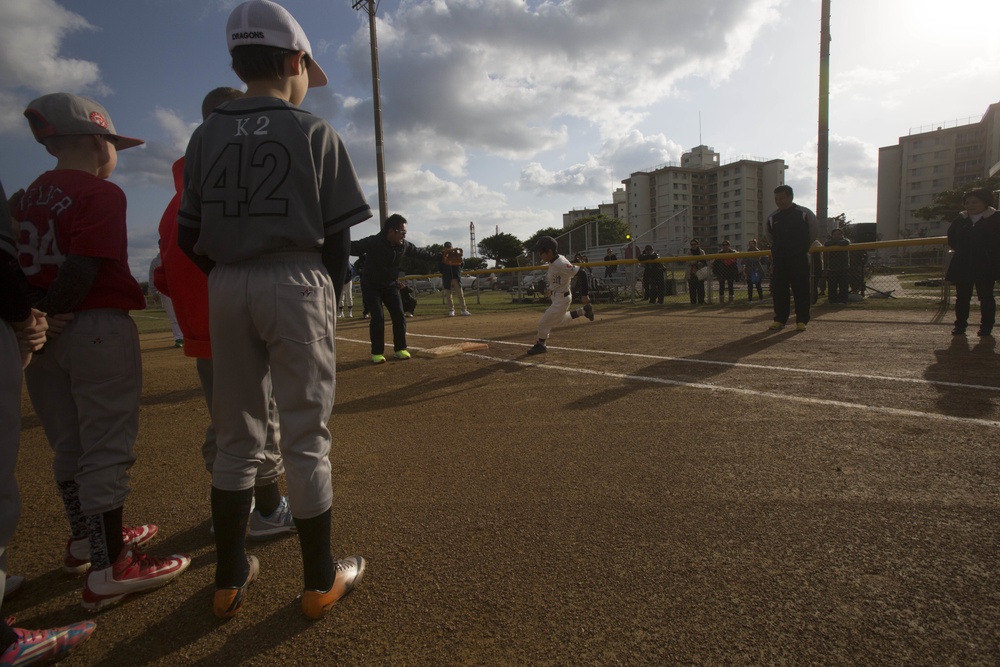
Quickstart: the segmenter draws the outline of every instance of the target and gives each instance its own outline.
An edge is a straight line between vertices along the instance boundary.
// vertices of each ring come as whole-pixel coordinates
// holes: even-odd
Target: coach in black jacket
[[[817,235],[817,219],[812,211],[793,202],[794,194],[790,185],[780,185],[774,191],[774,198],[778,209],[769,216],[765,225],[765,234],[771,245],[772,267],[772,279],[771,283],[774,313],[774,321],[769,328],[776,330],[784,327],[790,315],[790,288],[795,304],[797,330],[804,331],[810,317],[810,268],[808,252]]]
[[[365,264],[361,279],[361,288],[364,307],[370,314],[370,336],[372,361],[377,364],[385,362],[384,322],[383,303],[388,309],[392,323],[395,356],[399,359],[410,359],[406,341],[406,322],[398,286],[400,267],[403,256],[410,256],[439,261],[442,255],[406,242],[407,222],[403,216],[394,213],[387,219],[382,230],[377,234],[351,242],[350,251],[351,256],[365,256]]]
[[[947,233],[948,242],[954,253],[946,273],[946,279],[956,286],[955,324],[952,335],[964,335],[967,325],[973,288],[980,303],[981,319],[978,336],[990,336],[995,322],[996,304],[994,294],[994,283],[1000,276],[1000,215],[992,206],[993,193],[988,189],[982,188],[965,192],[963,199],[964,210],[952,222]]]

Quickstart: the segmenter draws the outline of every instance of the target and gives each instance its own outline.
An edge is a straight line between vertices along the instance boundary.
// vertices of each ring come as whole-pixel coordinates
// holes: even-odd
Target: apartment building
[[[623,182],[627,199],[627,221],[640,244],[649,243],[674,255],[686,253],[690,237],[700,238],[703,247],[711,251],[718,247],[723,240],[729,240],[736,249],[744,249],[749,239],[763,237],[763,223],[774,208],[773,189],[784,183],[785,162],[781,159],[765,160],[742,157],[720,164],[720,155],[712,147],[701,145],[682,155],[680,164],[670,163],[633,173]]]
[[[596,216],[603,215],[609,218],[626,219],[627,212],[626,199],[626,194],[624,188],[616,188],[612,196],[612,201],[599,204],[597,208],[587,208],[575,209],[563,214],[563,223],[562,225],[564,229],[571,228],[582,219]]]
[[[911,129],[907,136],[899,137],[898,145],[879,148],[876,222],[879,238],[890,239],[945,235],[950,220],[928,221],[915,217],[916,210],[931,204],[938,193],[957,188],[973,180],[1000,173],[1000,102],[990,106],[980,120],[970,119]]]

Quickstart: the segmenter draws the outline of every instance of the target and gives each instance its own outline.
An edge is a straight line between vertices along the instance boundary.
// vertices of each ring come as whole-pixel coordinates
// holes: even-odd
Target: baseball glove
[[[451,248],[443,251],[442,256],[442,260],[444,264],[454,266],[461,266],[463,262],[463,252],[461,248]]]

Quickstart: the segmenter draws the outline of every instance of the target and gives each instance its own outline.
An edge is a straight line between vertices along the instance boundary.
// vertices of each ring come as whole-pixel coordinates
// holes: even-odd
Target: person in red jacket
[[[161,218],[159,229],[162,262],[154,274],[154,282],[158,290],[172,300],[177,319],[184,337],[183,351],[186,356],[194,357],[210,416],[212,412],[213,375],[212,352],[209,331],[208,287],[206,274],[190,260],[177,245],[178,215],[183,184],[184,157],[175,162],[172,169],[175,186],[175,194]],[[273,395],[270,401],[264,459],[257,472],[254,494],[254,504],[248,528],[248,537],[253,540],[264,540],[296,532],[287,498],[280,494],[278,481],[284,470],[278,445],[279,431]],[[223,86],[213,90],[205,97],[202,107],[203,120],[227,101],[243,97],[243,91]],[[216,434],[211,423],[206,431],[202,451],[206,468],[211,475],[217,452]]]

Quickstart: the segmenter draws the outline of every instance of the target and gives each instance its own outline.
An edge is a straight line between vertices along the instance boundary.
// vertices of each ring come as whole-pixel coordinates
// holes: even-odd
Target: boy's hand
[[[24,320],[13,325],[18,341],[22,365],[22,368],[26,367],[30,361],[33,353],[41,349],[45,345],[48,325],[45,314],[33,308],[28,317]]]
[[[74,317],[73,313],[60,313],[62,314],[51,315],[47,315],[46,318],[48,326],[48,336],[51,338],[56,338],[65,328]]]

